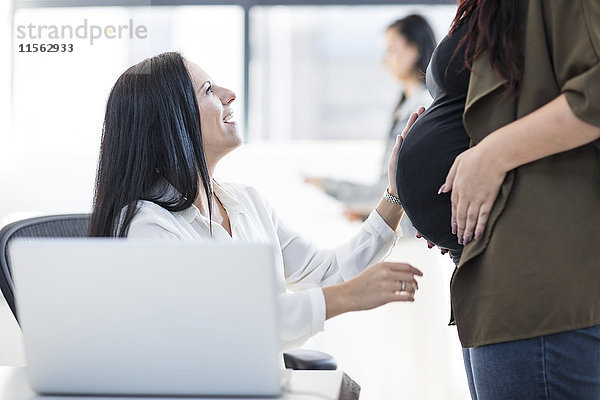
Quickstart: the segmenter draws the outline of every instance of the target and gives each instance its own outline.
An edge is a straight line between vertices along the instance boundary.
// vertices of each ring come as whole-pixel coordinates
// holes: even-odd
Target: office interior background
[[[132,64],[163,51],[176,50],[205,69],[217,83],[236,91],[235,112],[246,144],[225,158],[216,172],[216,180],[242,182],[259,188],[289,223],[322,247],[338,245],[359,229],[360,223],[347,221],[342,215],[343,205],[302,182],[309,175],[336,177],[367,183],[376,180],[393,109],[402,89],[382,66],[385,28],[394,20],[415,12],[424,16],[433,27],[438,41],[446,35],[456,9],[453,1],[341,2],[233,2],[171,1],[158,5],[129,1],[122,2],[90,1],[8,1],[0,3],[0,121],[0,226],[19,219],[42,214],[90,212],[105,103],[112,85],[123,71]],[[449,327],[449,281],[453,266],[450,259],[416,238],[401,238],[388,259],[409,262],[425,272],[415,304],[392,304],[370,311],[343,315],[326,322],[325,329],[303,347],[325,351],[333,355],[344,370],[362,386],[362,399],[469,399],[455,326]],[[85,21],[90,25],[145,25],[148,37],[91,40],[75,38],[63,41],[74,45],[73,53],[19,53],[19,44],[37,41],[18,38],[16,27],[30,25],[80,26]],[[0,365],[25,365],[25,359],[19,329],[5,303],[0,308]]]

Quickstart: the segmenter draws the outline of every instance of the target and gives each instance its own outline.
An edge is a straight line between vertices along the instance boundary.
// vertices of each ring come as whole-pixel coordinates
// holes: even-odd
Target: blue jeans
[[[600,324],[592,327],[528,339],[488,345],[472,348],[463,348],[463,356],[472,400],[600,400]]]

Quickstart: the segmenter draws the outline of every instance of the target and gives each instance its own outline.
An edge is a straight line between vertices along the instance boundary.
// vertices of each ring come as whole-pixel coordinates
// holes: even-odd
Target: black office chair
[[[43,238],[52,237],[56,238],[77,237],[84,237],[88,236],[89,214],[65,214],[31,218],[11,223],[0,230],[0,264],[1,268],[0,279],[0,288],[15,318],[18,322],[14,298],[14,289],[8,254],[8,244],[15,238]],[[283,354],[285,364],[287,368],[298,370],[335,370],[337,365],[334,359],[326,353],[311,350],[295,349]]]

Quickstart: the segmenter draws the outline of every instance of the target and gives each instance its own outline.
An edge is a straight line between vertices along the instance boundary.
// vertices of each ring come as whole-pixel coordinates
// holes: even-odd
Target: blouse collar
[[[237,200],[228,190],[213,179],[212,182],[214,195],[220,200],[231,219],[233,219],[235,214],[245,213],[246,209],[244,205]],[[197,207],[193,204],[185,210],[179,212],[188,223],[192,223],[197,218],[209,220],[208,218],[202,215]],[[176,190],[172,187],[171,185],[172,190]]]

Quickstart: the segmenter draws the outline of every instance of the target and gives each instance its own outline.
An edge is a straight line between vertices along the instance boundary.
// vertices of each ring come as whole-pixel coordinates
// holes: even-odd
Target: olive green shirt
[[[600,324],[600,139],[587,145],[526,164],[508,173],[492,210],[483,237],[465,246],[460,264],[454,275],[451,286],[452,307],[462,346],[469,347],[546,335]],[[534,111],[564,93],[571,108],[581,120],[600,127],[600,0],[523,0],[521,12],[522,30],[520,48],[524,55],[523,81],[519,96],[503,100],[504,86],[492,69],[487,54],[474,61],[464,115],[464,124],[473,146],[495,130]]]

